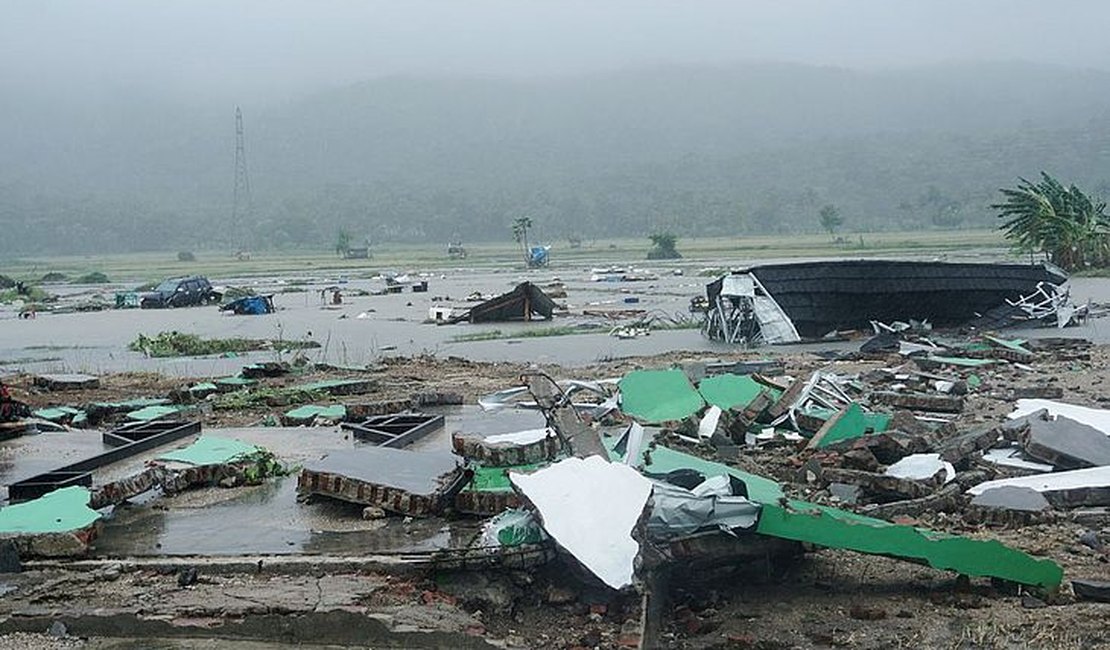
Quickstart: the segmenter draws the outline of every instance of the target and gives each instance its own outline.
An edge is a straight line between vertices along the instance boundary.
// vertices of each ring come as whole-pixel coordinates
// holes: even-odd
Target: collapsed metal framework
[[[799,342],[801,338],[793,323],[781,307],[767,291],[757,277],[749,272],[728,275],[721,279],[720,290],[712,297],[702,325],[702,334],[711,339],[751,347],[767,344]]]
[[[1034,321],[1054,322],[1058,328],[1063,328],[1075,321],[1081,321],[1088,313],[1089,305],[1077,306],[1070,301],[1070,288],[1046,282],[1039,282],[1034,292],[1015,301],[1007,300],[1009,306],[1019,309],[1025,320]]]
[[[382,447],[402,448],[432,432],[444,427],[446,418],[442,415],[433,415],[418,413],[401,413],[397,414],[372,416],[358,422],[345,422],[340,425],[342,429],[350,431],[357,439],[374,443]]]
[[[179,421],[158,420],[154,421],[126,424],[102,435],[102,441],[113,449],[8,485],[8,499],[12,503],[34,499],[60,488],[71,486],[91,487],[92,483],[92,472],[100,468],[191,435],[200,433],[202,424],[198,421]]]

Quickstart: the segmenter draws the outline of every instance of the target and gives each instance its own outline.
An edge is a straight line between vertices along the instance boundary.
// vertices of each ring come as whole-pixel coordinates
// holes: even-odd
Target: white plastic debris
[[[623,464],[610,463],[598,456],[583,458],[569,458],[529,474],[510,472],[509,477],[511,482],[535,508],[547,533],[586,568],[606,584],[616,590],[632,584],[635,560],[640,546],[630,534],[643,512],[652,490],[651,482],[634,469]]]
[[[698,431],[698,437],[703,440],[707,440],[711,438],[713,434],[717,429],[722,412],[721,408],[715,405],[710,407],[700,421]]]
[[[917,480],[927,480],[943,470],[945,474],[944,483],[952,481],[956,475],[956,470],[950,462],[943,461],[937,453],[910,454],[888,467],[884,473],[886,475],[904,479]]]
[[[506,443],[520,445],[524,445],[534,443],[540,441],[549,436],[555,436],[554,430],[550,428],[540,428],[514,432],[498,434],[485,437],[484,442],[488,444],[495,444]]]

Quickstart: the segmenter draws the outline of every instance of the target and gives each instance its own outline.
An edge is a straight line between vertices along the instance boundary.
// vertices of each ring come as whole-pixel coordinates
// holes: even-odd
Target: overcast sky
[[[0,79],[9,89],[30,86],[114,91],[121,87],[179,94],[281,96],[388,75],[405,74],[538,75],[577,73],[664,63],[728,63],[751,60],[796,62],[854,67],[897,67],[966,60],[1025,61],[1110,69],[1110,3],[1105,0],[887,0],[658,1],[398,0],[391,2],[344,0],[303,2],[208,0],[173,1],[1,0],[0,5]]]

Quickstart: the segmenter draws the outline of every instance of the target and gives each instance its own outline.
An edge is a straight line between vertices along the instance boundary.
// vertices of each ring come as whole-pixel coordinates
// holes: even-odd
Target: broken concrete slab
[[[862,489],[860,486],[851,484],[834,482],[829,484],[827,488],[830,494],[841,502],[850,505],[854,505],[858,503],[862,495]]]
[[[620,463],[611,463],[599,456],[584,458],[569,458],[528,474],[513,472],[509,477],[514,487],[535,507],[544,529],[556,542],[602,582],[616,590],[632,585],[636,557],[639,553],[639,543],[632,537],[632,531],[643,514],[652,490],[651,482],[634,469]]]
[[[100,514],[89,507],[91,493],[83,487],[73,486],[56,490],[34,500],[0,508],[0,539],[11,539],[22,554],[53,557],[83,554],[96,535]]]
[[[1007,428],[1021,427],[1019,437],[1024,451],[1032,458],[1046,462],[1061,470],[1077,469],[1110,465],[1110,436],[1093,427],[1064,416],[1050,416],[1047,410],[1041,410],[1012,421]]]
[[[1106,603],[1110,603],[1110,582],[1106,581],[1083,579],[1072,579],[1071,584],[1076,597],[1083,600]]]
[[[1041,512],[1051,509],[1051,505],[1040,492],[1027,487],[1011,486],[1002,486],[989,489],[974,497],[971,501],[972,506],[1023,512]]]
[[[971,456],[977,452],[988,449],[998,442],[1000,435],[998,429],[991,429],[972,431],[943,440],[936,448],[942,459],[951,463],[956,463]]]
[[[889,520],[899,517],[918,517],[927,512],[935,513],[942,512],[957,512],[963,510],[966,500],[962,493],[963,488],[958,483],[954,482],[940,488],[937,492],[915,499],[907,499],[880,504],[872,504],[864,506],[859,510],[860,514],[881,519]]]
[[[91,375],[75,373],[69,374],[46,374],[35,376],[33,380],[33,386],[50,391],[81,390],[98,388],[100,384],[99,378]]]
[[[653,424],[684,419],[700,411],[705,405],[703,398],[693,387],[681,369],[669,370],[638,370],[628,373],[619,382],[621,411],[627,415],[637,418],[645,424]]]
[[[360,504],[376,506],[386,510],[412,516],[427,516],[438,514],[470,478],[470,472],[462,470],[453,454],[438,452],[415,452],[382,447],[334,450],[318,460],[307,462],[298,478],[297,491],[303,495],[320,495]]]
[[[876,391],[870,394],[871,402],[910,410],[940,413],[961,413],[964,408],[964,397],[956,395],[943,395],[908,392]]]
[[[491,466],[509,466],[553,460],[562,450],[562,445],[553,428],[544,428],[487,436],[457,432],[452,435],[452,448],[456,454],[472,461]]]
[[[316,392],[334,396],[366,394],[378,390],[379,382],[375,379],[331,379],[312,382],[291,387],[289,390],[309,392]]]
[[[1007,486],[1026,487],[1041,493],[1053,506],[1065,508],[1081,506],[1091,506],[1110,505],[1110,466],[1091,468],[988,481],[974,486],[967,490],[967,494],[978,495],[994,488]]]
[[[927,495],[932,491],[932,487],[923,482],[861,470],[837,468],[823,468],[820,476],[822,480],[830,483],[835,482],[860,486],[870,502],[882,503],[905,499],[916,499]]]
[[[1001,466],[1021,470],[1024,474],[1052,472],[1055,468],[1051,464],[1036,462],[1026,457],[1022,448],[1017,443],[1008,447],[992,449],[985,451],[982,457],[984,461]]]

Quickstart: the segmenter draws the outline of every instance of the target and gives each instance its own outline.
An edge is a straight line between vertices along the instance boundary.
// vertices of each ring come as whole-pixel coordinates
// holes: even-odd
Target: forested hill
[[[47,92],[7,85],[0,102],[0,252],[6,254],[228,248],[245,235],[253,248],[331,245],[340,227],[378,242],[508,239],[513,218],[530,214],[540,238],[639,236],[663,227],[685,236],[819,230],[817,211],[827,203],[839,207],[846,231],[989,226],[997,188],[1045,170],[1097,194],[1110,194],[1110,73],[1017,64],[957,64],[899,71],[869,72],[784,64],[751,64],[728,67],[659,67],[586,76],[524,80],[473,78],[388,78],[265,103],[243,101],[254,204],[247,235],[235,234],[230,223],[234,151],[234,106],[183,93],[173,97],[120,87],[81,97],[57,87]]]

